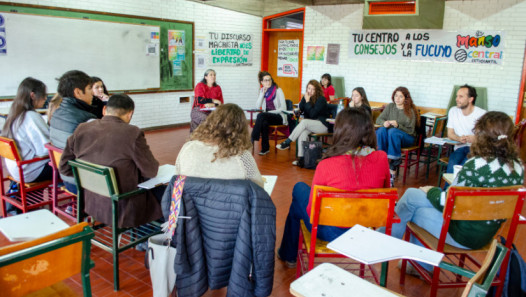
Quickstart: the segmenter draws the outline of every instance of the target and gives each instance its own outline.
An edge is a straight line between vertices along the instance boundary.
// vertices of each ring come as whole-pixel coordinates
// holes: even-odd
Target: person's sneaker
[[[67,206],[67,209],[66,207],[65,212],[71,215],[72,215],[76,214],[73,212],[73,209],[71,205],[69,206]]]
[[[144,242],[137,244],[135,247],[136,250],[138,251],[145,252],[148,248],[148,242]]]
[[[279,248],[277,254],[276,252],[277,257],[279,260],[284,262],[288,269],[289,268],[296,268],[297,263],[295,262],[297,261],[286,261],[281,258],[279,254]]]
[[[296,160],[292,162],[292,165],[297,166],[298,166],[298,161]]]
[[[281,143],[276,146],[277,149],[281,150],[285,150],[289,148],[290,147],[290,143],[286,141],[285,141]]]
[[[265,151],[261,151],[260,150],[259,155],[263,156],[269,153],[270,151],[271,150],[267,150]]]
[[[391,188],[394,188],[394,184],[396,176],[396,173],[391,173],[390,176],[390,182]]]

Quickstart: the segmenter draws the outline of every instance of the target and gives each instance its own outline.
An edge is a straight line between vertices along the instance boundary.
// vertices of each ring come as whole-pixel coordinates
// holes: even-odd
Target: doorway
[[[263,18],[262,54],[261,71],[268,71],[272,76],[274,80],[283,91],[286,98],[298,103],[301,99],[301,95],[303,43],[303,28],[305,11],[304,7]],[[288,62],[283,60],[288,58]]]

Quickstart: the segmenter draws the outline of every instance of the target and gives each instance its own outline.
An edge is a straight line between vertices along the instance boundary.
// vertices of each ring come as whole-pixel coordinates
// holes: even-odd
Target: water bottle
[[[337,113],[338,113],[342,110],[344,109],[343,102],[344,101],[340,99],[339,102],[337,109]]]

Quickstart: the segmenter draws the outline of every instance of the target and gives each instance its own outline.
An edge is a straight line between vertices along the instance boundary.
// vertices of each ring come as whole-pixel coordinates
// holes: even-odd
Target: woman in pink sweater
[[[337,114],[334,130],[334,144],[327,151],[318,165],[315,172],[312,185],[328,186],[346,190],[354,190],[376,188],[389,188],[390,176],[387,156],[385,152],[376,150],[376,137],[373,124],[370,115],[360,108],[348,108]],[[283,237],[281,242],[281,246],[278,250],[278,258],[285,262],[288,267],[295,267],[298,248],[300,222],[302,218],[308,229],[311,229],[309,213],[310,214],[312,196],[311,187],[301,181],[295,185],[293,191],[293,198],[286,221]],[[318,231],[318,237],[326,241],[331,241],[348,229],[329,226],[319,226]]]

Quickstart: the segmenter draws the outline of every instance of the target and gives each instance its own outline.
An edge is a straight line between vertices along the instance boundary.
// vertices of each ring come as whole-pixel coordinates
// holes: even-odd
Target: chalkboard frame
[[[194,52],[194,41],[195,31],[194,22],[160,18],[95,11],[58,7],[27,4],[7,2],[0,1],[0,12],[5,12],[31,14],[45,16],[53,16],[92,20],[159,26],[160,28],[160,44],[161,48],[160,59],[160,88],[137,90],[110,90],[113,92],[121,92],[137,94],[155,93],[176,92],[193,91],[195,82],[194,65],[195,61]],[[168,30],[185,30],[185,47],[186,51],[185,62],[182,66],[183,70],[183,76],[186,81],[182,88],[177,88],[173,84],[176,77],[172,76],[172,81],[167,81],[163,76],[166,71],[162,67],[166,68],[166,64],[168,60]],[[167,57],[162,57],[164,53]]]

